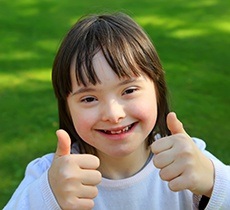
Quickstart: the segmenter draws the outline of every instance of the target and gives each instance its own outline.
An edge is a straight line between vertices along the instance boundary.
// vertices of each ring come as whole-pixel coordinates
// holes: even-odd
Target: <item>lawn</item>
[[[230,1],[204,0],[185,1],[181,0],[147,0],[137,1],[133,0],[99,1],[89,1],[33,0],[20,0],[14,1],[0,0],[0,7],[0,150],[0,190],[0,210],[4,206],[23,177],[26,165],[32,160],[47,153],[55,151],[56,145],[55,131],[58,127],[56,100],[53,94],[51,82],[51,71],[53,59],[63,36],[72,24],[81,16],[89,13],[121,11],[128,13],[143,27],[152,39],[160,56],[165,70],[170,92],[171,106],[183,123],[190,136],[196,136],[206,140],[208,149],[225,163],[230,164],[229,122],[230,82],[229,76],[230,66],[229,58],[230,36]]]

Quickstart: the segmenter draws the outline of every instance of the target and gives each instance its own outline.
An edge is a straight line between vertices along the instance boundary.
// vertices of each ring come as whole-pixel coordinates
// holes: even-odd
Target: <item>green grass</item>
[[[229,110],[230,99],[229,94],[229,74],[230,64],[229,60],[230,32],[230,1],[200,0],[189,1],[177,0],[173,1],[165,0],[145,0],[139,1],[135,0],[97,1],[76,1],[46,0],[39,1],[33,0],[20,0],[14,1],[0,0],[0,7],[0,150],[0,190],[0,209],[4,206],[23,177],[26,165],[32,160],[49,152],[55,151],[56,143],[55,131],[58,127],[56,102],[53,94],[50,77],[53,59],[62,37],[73,23],[81,16],[87,13],[106,11],[123,11],[131,15],[137,22],[141,24],[151,37],[158,51],[165,69],[171,97],[172,109],[176,111],[190,135],[205,139],[209,150],[225,163],[230,164],[229,122],[230,117]]]

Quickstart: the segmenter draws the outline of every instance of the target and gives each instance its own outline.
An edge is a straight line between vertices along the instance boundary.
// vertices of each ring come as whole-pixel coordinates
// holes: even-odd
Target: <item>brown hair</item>
[[[124,77],[130,77],[130,75],[135,75],[146,74],[154,83],[156,88],[158,113],[156,125],[148,138],[148,146],[154,141],[154,135],[158,132],[161,136],[165,136],[169,134],[166,123],[166,117],[169,112],[169,108],[167,98],[167,89],[164,77],[164,72],[157,53],[152,43],[142,28],[127,15],[122,13],[117,13],[113,14],[108,14],[92,15],[81,18],[69,31],[63,41],[58,51],[53,64],[52,79],[54,91],[58,101],[59,121],[59,126],[68,132],[71,138],[72,143],[77,142],[81,153],[91,153],[95,154],[95,149],[89,145],[80,138],[75,130],[71,117],[68,110],[67,98],[72,89],[70,73],[70,66],[75,58],[75,69],[76,79],[79,84],[86,85],[85,77],[91,84],[96,84],[100,81],[95,72],[92,64],[92,60],[95,54],[101,49],[108,63],[119,78]]]

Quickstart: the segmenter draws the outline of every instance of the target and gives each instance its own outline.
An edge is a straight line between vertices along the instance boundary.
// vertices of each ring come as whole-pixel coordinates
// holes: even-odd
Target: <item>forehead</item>
[[[84,25],[80,29],[77,27],[78,34],[74,50],[75,50],[75,55],[74,59],[75,65],[75,71],[76,79],[79,84],[81,83],[86,84],[87,80],[93,84],[99,83],[99,78],[97,78],[97,74],[95,72],[93,61],[97,52],[102,51],[105,58],[109,65],[117,75],[119,78],[124,77],[129,77],[129,75],[133,73],[137,76],[141,73],[139,66],[146,61],[143,59],[145,54],[142,50],[147,48],[144,46],[146,43],[146,38],[139,27],[129,18],[119,18],[119,16],[111,17],[104,16],[98,19],[90,20],[90,24],[79,23],[80,25]]]
[[[128,66],[121,66],[122,70],[118,69],[116,66],[111,66],[111,64],[109,64],[107,59],[102,51],[103,50],[99,50],[93,57],[91,60],[91,64],[86,65],[82,65],[81,68],[77,68],[76,61],[77,63],[77,59],[73,59],[72,63],[71,64],[70,71],[72,84],[77,83],[78,85],[82,85],[87,86],[90,84],[96,85],[97,83],[101,83],[101,80],[113,81],[115,79],[123,80],[128,78],[137,77],[143,74],[143,72],[136,66],[135,68],[131,68]]]
[[[101,79],[110,81],[111,80],[116,79],[114,78],[118,77],[110,66],[105,58],[105,57],[101,51],[97,52],[99,53],[96,53],[92,60],[92,64],[96,74],[100,81],[101,81]]]

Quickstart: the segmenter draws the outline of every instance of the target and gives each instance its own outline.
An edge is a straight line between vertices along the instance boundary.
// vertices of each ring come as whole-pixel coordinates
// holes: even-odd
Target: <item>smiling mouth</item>
[[[135,123],[132,124],[127,126],[121,129],[117,130],[102,130],[100,131],[106,134],[115,135],[125,133],[129,131],[133,127]]]

